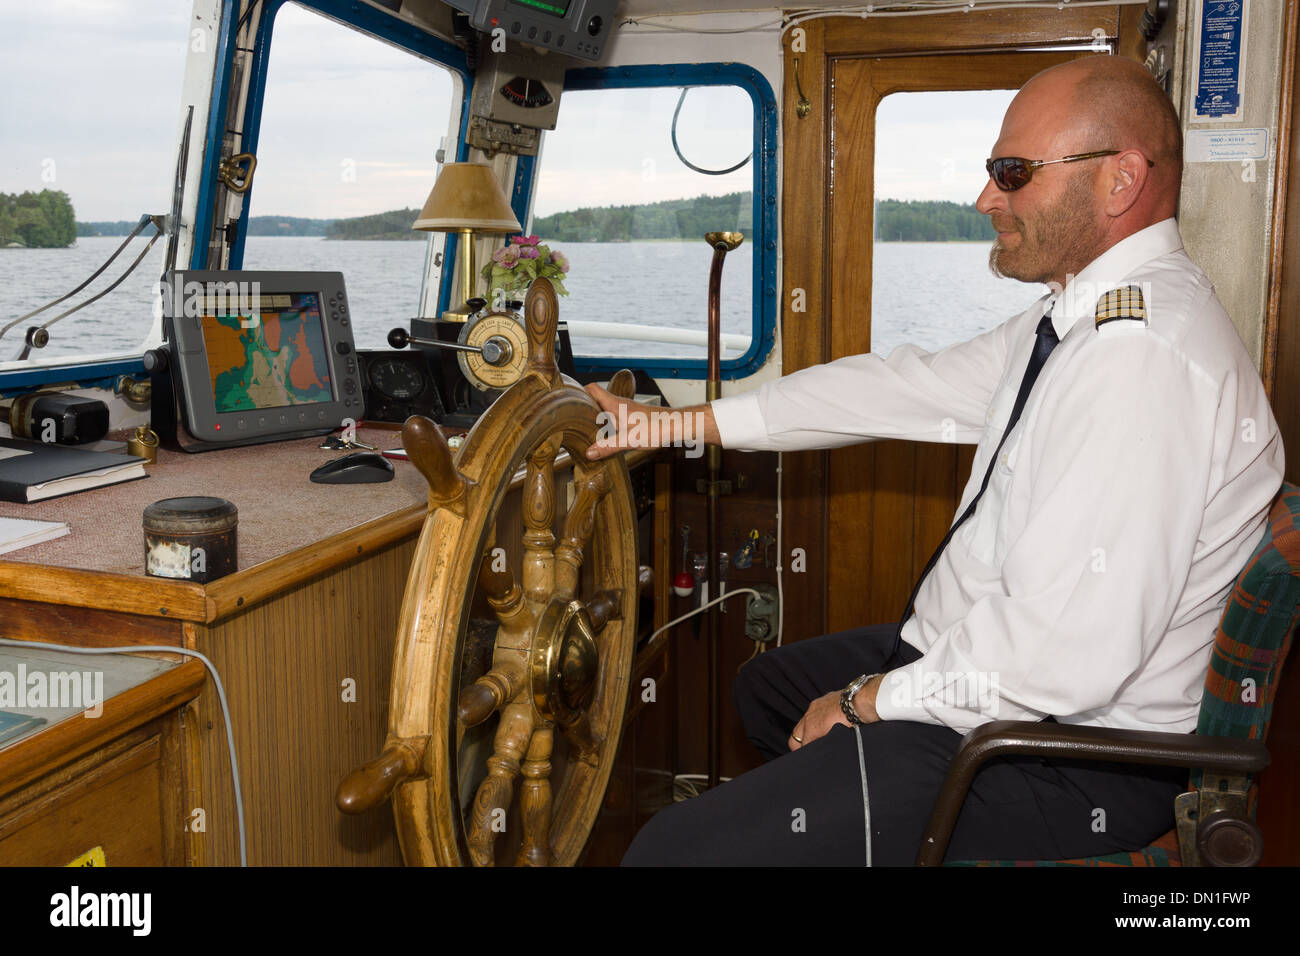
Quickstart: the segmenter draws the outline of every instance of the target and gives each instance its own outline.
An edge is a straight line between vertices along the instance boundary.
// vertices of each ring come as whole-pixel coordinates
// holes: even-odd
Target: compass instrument
[[[501,95],[516,106],[526,109],[536,109],[547,106],[554,102],[554,98],[548,90],[544,82],[523,76],[517,75],[499,88]]]

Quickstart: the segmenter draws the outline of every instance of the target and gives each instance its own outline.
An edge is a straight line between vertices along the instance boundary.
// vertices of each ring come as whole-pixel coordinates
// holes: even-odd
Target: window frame
[[[736,86],[747,92],[753,105],[752,220],[755,234],[745,239],[753,243],[751,344],[743,355],[721,362],[721,377],[729,381],[746,377],[761,369],[774,349],[777,306],[778,203],[777,105],[771,86],[760,72],[744,63],[708,63],[666,64],[573,68],[565,73],[564,91],[653,88],[688,86]],[[646,357],[634,363],[653,376],[674,379],[704,379],[707,374],[707,358]],[[610,374],[630,364],[628,356],[574,356],[578,375]],[[530,176],[527,195],[522,197],[529,208],[537,180]]]
[[[254,44],[241,150],[256,155],[275,23],[280,9],[292,2],[338,22],[341,26],[396,47],[412,55],[449,70],[453,75],[453,97],[457,79],[461,93],[454,156],[457,163],[468,159],[468,147],[465,141],[473,79],[462,50],[425,32],[415,26],[359,0],[262,0],[264,7]],[[213,193],[216,187],[219,150],[209,149],[205,157],[194,234],[206,240],[193,246],[190,269],[206,269],[208,237],[214,224]],[[207,131],[208,144],[222,141],[233,69],[234,39],[238,17],[231,17],[223,40],[227,48],[220,59]],[[230,247],[229,268],[242,269],[252,190],[241,207],[236,238]],[[448,308],[455,270],[441,269],[438,313]],[[443,250],[444,262],[453,262],[457,251],[457,237],[447,233]],[[421,281],[421,299],[428,276],[427,270]]]

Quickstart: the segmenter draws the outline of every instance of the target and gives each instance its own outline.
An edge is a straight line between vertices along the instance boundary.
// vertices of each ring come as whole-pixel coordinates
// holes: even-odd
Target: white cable
[[[855,724],[854,729],[857,740],[857,747],[862,789],[864,813],[865,841],[865,867],[872,867],[872,838],[870,816],[868,785],[865,763],[864,750],[861,733],[861,724]]]
[[[938,15],[948,13],[992,10],[1055,9],[1099,7],[1132,5],[1146,0],[912,0],[912,2],[858,4],[791,15],[781,20],[768,21],[751,26],[732,28],[709,28],[647,23],[657,19],[685,16],[679,13],[650,14],[622,21],[618,28],[637,27],[645,33],[732,34],[772,32],[779,26],[781,34],[797,25],[817,19],[840,17],[850,17],[862,19]],[[877,6],[902,7],[907,9],[876,10]]]
[[[776,648],[782,646],[785,605],[783,591],[784,554],[783,549],[783,512],[782,493],[783,471],[783,453],[778,452],[777,471],[776,504],[776,575],[778,595],[778,610],[777,633],[775,643]]]
[[[754,588],[739,588],[727,592],[701,606],[686,613],[660,627],[652,633],[647,641],[651,641],[662,632],[706,610],[713,605],[739,595],[747,593],[762,597]]]
[[[994,10],[1055,9],[1120,6],[1137,4],[1143,0],[1040,0],[988,0],[939,0],[936,4],[902,10],[874,10],[875,4],[871,4],[810,12],[791,16],[782,32],[800,24],[818,19],[837,17],[853,17],[861,19],[937,15],[949,13]]]
[[[223,714],[231,768],[236,807],[241,866],[247,866],[246,838],[244,812],[233,734],[225,691],[215,665],[202,653],[182,647],[162,645],[136,645],[120,647],[88,648],[43,642],[23,641],[0,638],[0,645],[18,648],[38,648],[80,654],[132,654],[136,652],[148,652],[171,653],[197,658],[205,665],[212,677]]]

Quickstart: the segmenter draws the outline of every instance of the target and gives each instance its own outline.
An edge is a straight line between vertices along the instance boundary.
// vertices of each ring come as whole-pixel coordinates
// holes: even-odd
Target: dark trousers
[[[853,629],[788,645],[757,657],[744,667],[735,682],[734,698],[748,735],[768,763],[708,792],[658,812],[637,835],[624,859],[624,865],[864,865],[866,854],[863,789],[855,730],[837,725],[827,735],[795,751],[787,751],[787,737],[813,699],[843,687],[860,674],[888,670],[920,658],[920,653],[905,643],[891,659],[895,624]],[[1173,827],[1173,798],[1187,788],[1187,770],[1011,756],[987,762],[976,777],[954,831],[946,860],[1052,860],[1140,849]],[[934,802],[962,736],[947,727],[908,721],[880,721],[860,727],[868,790],[873,865],[912,865]]]

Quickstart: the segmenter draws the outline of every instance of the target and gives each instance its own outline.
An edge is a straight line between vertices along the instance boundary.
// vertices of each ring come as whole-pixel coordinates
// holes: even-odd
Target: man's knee
[[[765,655],[759,655],[742,666],[733,682],[733,700],[743,719],[746,708],[751,708],[762,696],[761,688],[767,683],[763,678],[763,670],[766,665],[764,659]]]
[[[621,866],[679,866],[685,863],[680,854],[682,842],[677,825],[681,813],[688,812],[686,803],[676,803],[662,809],[651,817],[637,833],[621,862]]]

